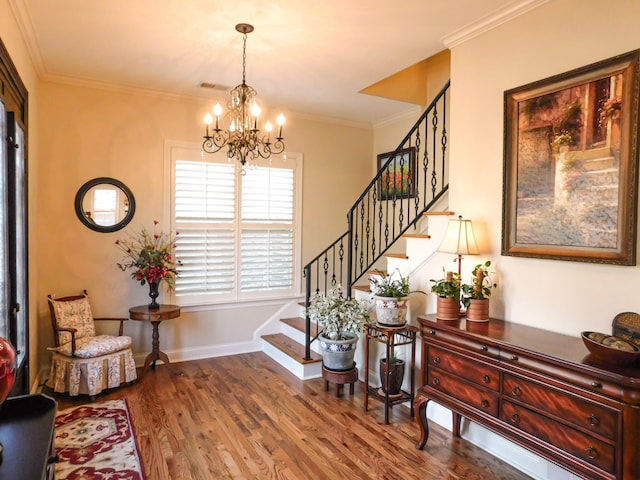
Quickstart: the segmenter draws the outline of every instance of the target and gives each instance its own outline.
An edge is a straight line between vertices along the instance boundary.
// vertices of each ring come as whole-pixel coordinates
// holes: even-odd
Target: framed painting
[[[396,152],[389,152],[377,155],[377,165],[379,173],[384,168],[379,183],[379,200],[391,200],[395,198],[409,198],[415,196],[416,178],[417,173],[416,166],[416,147],[409,147]]]
[[[640,49],[507,91],[504,95],[504,165],[502,251],[504,255],[626,265],[636,265],[636,235],[638,191],[638,123],[639,61]]]

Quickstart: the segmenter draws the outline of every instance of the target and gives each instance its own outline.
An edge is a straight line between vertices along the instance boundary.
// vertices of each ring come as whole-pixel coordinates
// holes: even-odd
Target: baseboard
[[[252,341],[233,343],[216,346],[206,346],[164,351],[172,362],[179,362],[204,359],[209,358],[262,351],[262,346],[261,341]],[[137,366],[142,366],[149,352],[134,353],[134,358]]]

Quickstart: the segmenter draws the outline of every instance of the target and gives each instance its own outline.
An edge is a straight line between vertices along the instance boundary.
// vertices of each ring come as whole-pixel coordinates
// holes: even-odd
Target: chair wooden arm
[[[119,337],[123,335],[123,322],[130,320],[127,318],[113,318],[104,317],[100,318],[94,318],[94,321],[119,321],[120,323],[118,333]]]
[[[75,356],[76,344],[76,340],[75,335],[78,329],[69,327],[68,328],[60,327],[62,328],[57,328],[58,333],[61,332],[69,332],[71,335],[71,357]]]

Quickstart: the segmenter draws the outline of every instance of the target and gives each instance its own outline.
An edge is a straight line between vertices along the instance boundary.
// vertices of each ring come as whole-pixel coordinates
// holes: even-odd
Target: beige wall
[[[135,217],[128,228],[136,231],[143,225],[150,228],[155,218],[168,228],[169,220],[165,209],[164,174],[164,141],[168,140],[200,143],[203,132],[202,117],[210,102],[199,102],[43,82],[41,89],[40,128],[41,132],[40,183],[36,186],[40,200],[37,205],[38,234],[37,249],[39,256],[36,292],[38,307],[41,365],[49,361],[43,348],[52,343],[45,295],[49,293],[60,295],[73,294],[86,287],[91,295],[95,314],[101,316],[127,316],[129,306],[148,303],[147,290],[116,267],[122,256],[113,243],[127,231],[104,234],[91,231],[80,223],[74,212],[74,197],[79,187],[90,178],[105,176],[118,178],[133,191],[137,204]],[[285,131],[288,152],[303,152],[303,262],[311,258],[346,229],[345,213],[368,180],[372,138],[372,130],[322,123],[289,115]],[[255,330],[278,309],[278,304],[239,308],[230,306],[184,313],[178,321],[166,322],[161,326],[161,348],[166,351],[192,351],[194,356],[227,346],[251,341]],[[134,351],[138,353],[149,351],[150,326],[131,321],[126,332],[134,337]]]
[[[30,280],[29,291],[30,298],[29,305],[29,327],[31,332],[38,331],[37,317],[35,313],[37,309],[37,303],[34,279],[38,277],[36,240],[38,228],[36,204],[38,200],[38,190],[32,187],[37,184],[39,173],[37,160],[39,153],[37,138],[39,133],[37,124],[39,116],[38,106],[39,102],[39,88],[37,76],[13,13],[7,0],[0,0],[0,36],[12,59],[28,92],[29,107],[28,111],[29,125],[28,163],[27,167],[29,187],[28,195],[29,211],[28,228],[30,233],[28,241],[29,255],[29,276]],[[35,379],[38,368],[38,362],[37,353],[38,349],[37,336],[33,335],[30,341],[31,348],[30,352],[31,382]]]
[[[613,315],[625,311],[640,311],[637,291],[640,284],[640,268],[509,257],[500,257],[503,143],[503,91],[518,86],[635,49],[640,48],[638,21],[640,17],[640,2],[633,0],[606,2],[599,0],[553,0],[518,18],[452,49],[451,182],[450,204],[452,209],[486,228],[490,250],[486,257],[493,260],[500,284],[492,313],[496,316],[577,336],[584,330],[610,331]]]

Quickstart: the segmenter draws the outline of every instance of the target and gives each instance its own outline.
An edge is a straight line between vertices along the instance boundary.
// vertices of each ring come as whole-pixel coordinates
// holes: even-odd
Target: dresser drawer
[[[438,347],[430,346],[428,352],[428,362],[430,366],[434,366],[440,369],[489,389],[499,391],[499,373],[498,369],[489,365],[462,355],[450,352]]]
[[[572,455],[609,473],[614,473],[615,459],[615,450],[613,446],[574,429],[563,425],[546,417],[506,400],[503,400],[500,415],[502,420]]]
[[[609,407],[559,391],[532,381],[526,380],[512,374],[505,374],[503,382],[503,394],[508,396],[545,412],[553,415],[560,419],[612,440],[616,439],[618,424],[618,411]]]
[[[603,380],[595,376],[551,364],[547,361],[521,352],[510,351],[509,349],[502,349],[500,353],[500,360],[504,362],[519,368],[540,372],[546,375],[552,375],[558,380],[565,382],[598,394],[605,395],[613,399],[620,400],[624,400],[624,393],[620,386]]]
[[[474,384],[460,379],[443,371],[436,368],[430,368],[428,376],[428,385],[434,389],[444,393],[467,404],[496,417],[498,416],[498,393],[481,388]]]
[[[451,333],[447,331],[431,327],[427,328],[423,325],[422,331],[423,343],[427,345],[431,345],[432,341],[441,344],[458,346],[466,351],[495,359],[499,359],[499,350],[496,346],[476,340],[470,337],[457,335]]]

